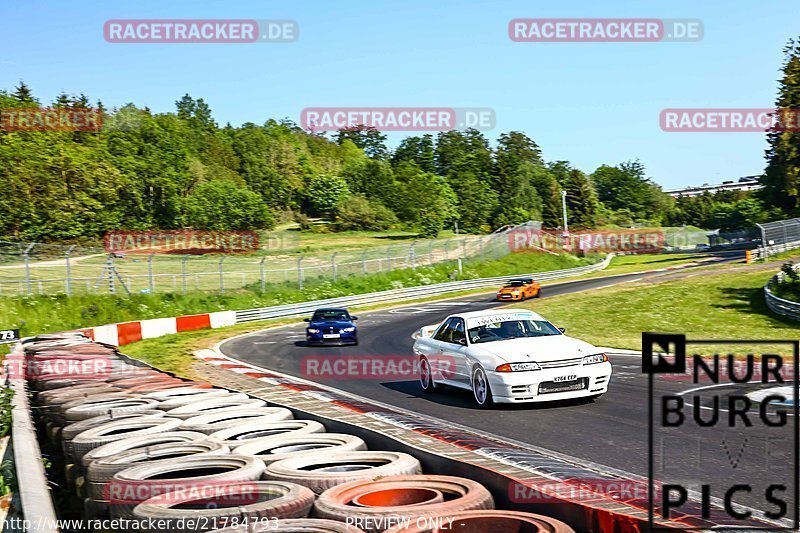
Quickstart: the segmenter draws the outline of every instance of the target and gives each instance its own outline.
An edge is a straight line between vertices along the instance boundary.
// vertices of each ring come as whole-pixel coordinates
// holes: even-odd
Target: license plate
[[[323,334],[323,338],[328,339],[340,338],[340,334]]]
[[[577,375],[565,375],[567,376],[563,376],[555,377],[553,378],[553,382],[562,382],[573,381],[577,379]]]

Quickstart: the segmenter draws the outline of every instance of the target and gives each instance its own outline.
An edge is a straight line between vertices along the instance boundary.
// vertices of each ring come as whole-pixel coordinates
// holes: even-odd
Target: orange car
[[[538,298],[541,294],[541,286],[538,282],[531,278],[510,279],[497,293],[497,300],[524,300],[528,298]]]

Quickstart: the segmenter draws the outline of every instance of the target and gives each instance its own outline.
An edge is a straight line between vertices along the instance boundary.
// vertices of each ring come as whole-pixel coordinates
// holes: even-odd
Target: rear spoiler
[[[412,333],[412,338],[416,340],[423,337],[430,337],[434,333],[441,323],[436,323],[438,324],[428,325],[424,326]]]

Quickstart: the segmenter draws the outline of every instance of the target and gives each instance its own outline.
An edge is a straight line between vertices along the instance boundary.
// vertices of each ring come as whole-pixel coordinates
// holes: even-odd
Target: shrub
[[[352,195],[340,202],[336,209],[334,220],[334,229],[338,231],[361,230],[375,231],[386,230],[398,223],[397,215],[377,200],[370,201],[362,195]]]

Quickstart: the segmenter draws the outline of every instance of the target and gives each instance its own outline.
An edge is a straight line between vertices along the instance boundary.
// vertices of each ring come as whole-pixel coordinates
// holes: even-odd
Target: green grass
[[[427,267],[364,275],[342,276],[336,283],[326,278],[307,279],[301,291],[295,283],[270,284],[262,294],[257,284],[249,287],[253,290],[237,290],[220,294],[213,292],[193,292],[186,295],[169,293],[135,294],[130,296],[96,295],[77,295],[70,297],[62,295],[9,297],[0,299],[0,323],[6,328],[20,328],[22,336],[118,322],[224,310],[239,309],[285,304],[399,288],[430,284],[450,280],[450,275],[456,267],[452,261]],[[574,267],[595,262],[599,258],[578,258],[567,255],[556,255],[529,252],[512,254],[500,259],[465,263],[461,279],[530,273]]]
[[[676,254],[645,254],[625,255],[615,256],[612,260],[608,268],[604,270],[602,275],[615,274],[619,274],[664,268],[692,263],[700,259],[696,254]]]
[[[560,327],[566,327],[569,334],[597,345],[634,349],[641,349],[641,332],[646,331],[684,333],[690,338],[751,339],[796,339],[800,330],[800,324],[772,314],[764,303],[763,286],[775,272],[765,271],[748,272],[738,269],[731,273],[697,275],[684,279],[659,283],[643,282],[596,290],[592,292],[551,297],[525,306],[539,312]]]

